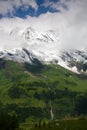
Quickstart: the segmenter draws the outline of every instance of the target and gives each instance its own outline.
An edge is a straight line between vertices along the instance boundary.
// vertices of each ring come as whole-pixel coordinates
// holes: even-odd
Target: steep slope
[[[85,72],[86,74],[87,68],[87,55],[86,51],[72,50],[59,52],[61,53],[57,55],[54,55],[53,53],[46,55],[45,52],[36,52],[35,50],[35,53],[30,51],[29,49],[24,48],[22,49],[6,50],[0,51],[0,56],[1,60],[2,58],[6,60],[11,60],[16,61],[20,63],[24,63],[25,62],[33,64],[35,60],[44,64],[53,63],[53,64],[57,64],[76,73],[78,73]]]
[[[61,56],[62,60],[66,63],[64,64],[67,64],[69,70],[71,67],[71,70],[75,72],[76,71],[80,73],[81,72],[86,72],[87,70],[87,51],[74,50],[70,50],[68,51],[64,51]]]
[[[34,64],[32,65],[28,63],[24,64],[20,64],[16,62],[11,61],[7,61],[2,59],[1,61],[0,59],[0,107],[1,105],[0,110],[4,109],[5,110],[11,113],[15,111],[17,114],[20,120],[20,122],[35,121],[33,120],[43,119],[47,119],[47,120],[52,118],[51,115],[53,112],[53,118],[62,118],[68,115],[72,116],[72,115],[76,114],[76,111],[74,110],[75,106],[75,102],[78,95],[84,94],[86,89],[87,89],[87,75],[78,75],[71,72],[57,65],[44,65],[38,62],[34,62]],[[82,111],[81,114],[84,114],[84,111]]]

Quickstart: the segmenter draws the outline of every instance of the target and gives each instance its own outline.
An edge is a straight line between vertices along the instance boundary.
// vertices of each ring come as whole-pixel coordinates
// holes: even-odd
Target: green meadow
[[[67,118],[67,119],[71,118],[75,118],[82,115],[85,116],[87,115],[87,75],[85,74],[76,74],[57,65],[50,64],[46,65],[39,64],[33,65],[28,64],[28,63],[24,64],[20,64],[12,61],[6,61],[2,59],[0,59],[0,111],[4,110],[9,113],[13,113],[14,112],[18,117],[19,121],[22,125],[23,127],[23,124],[31,124],[40,120],[47,122],[51,121],[49,120],[54,120],[54,122],[51,122],[51,124],[45,124],[45,126],[43,126],[35,128],[35,130],[39,130],[39,129],[43,130],[46,129],[48,130],[48,126],[50,130],[85,130],[87,129],[86,125],[87,120],[61,120],[63,119]],[[56,120],[60,120],[60,121],[55,122],[55,119]],[[78,124],[82,125],[81,126],[80,128]],[[76,124],[76,128],[74,127]]]

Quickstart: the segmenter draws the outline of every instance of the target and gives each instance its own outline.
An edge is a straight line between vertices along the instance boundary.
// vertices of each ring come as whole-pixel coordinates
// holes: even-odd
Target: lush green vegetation
[[[0,111],[0,130],[21,130],[19,126],[19,122],[17,117],[15,113],[11,113],[9,114],[8,112],[4,111]]]
[[[38,123],[37,126],[36,124],[32,130],[87,130],[87,120],[79,119],[81,120],[77,120],[73,119],[75,120],[66,120],[54,121],[47,123],[41,122],[43,123]]]
[[[57,65],[43,65],[40,63],[35,64],[37,65],[29,65],[27,62],[25,65],[21,64],[11,61],[7,61],[0,59],[0,111],[3,110],[7,111],[11,113],[15,112],[18,116],[19,121],[22,123],[26,122],[27,123],[36,121],[40,119],[43,120],[50,120],[52,117],[50,116],[52,116],[50,111],[52,110],[54,116],[53,117],[56,121],[56,119],[61,119],[67,117],[75,117],[81,115],[86,115],[87,113],[87,75],[85,74],[86,75],[80,74],[82,75],[75,74]]]

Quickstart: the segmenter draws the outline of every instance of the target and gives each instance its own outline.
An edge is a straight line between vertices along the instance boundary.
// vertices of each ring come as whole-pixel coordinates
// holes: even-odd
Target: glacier
[[[33,59],[38,59],[41,63],[46,64],[50,63],[57,64],[72,71],[77,72],[79,71],[78,67],[79,67],[81,71],[82,68],[78,66],[80,66],[83,64],[87,65],[87,51],[85,50],[69,49],[65,49],[61,48],[60,34],[59,34],[58,30],[51,30],[43,31],[38,31],[35,29],[31,27],[22,28],[18,27],[12,28],[8,30],[4,28],[0,27],[0,56],[1,60],[2,58],[6,60],[11,60],[16,61],[22,63],[27,62],[31,64]],[[79,65],[78,64],[79,62]]]

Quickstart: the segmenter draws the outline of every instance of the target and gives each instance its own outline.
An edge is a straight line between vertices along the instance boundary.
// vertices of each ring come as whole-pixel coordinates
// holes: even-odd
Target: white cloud
[[[55,10],[55,8],[61,11],[60,13],[56,13],[52,15],[54,16],[50,16],[51,19],[52,17],[52,23],[53,27],[55,27],[59,28],[59,31],[61,35],[60,42],[61,40],[61,46],[64,48],[73,48],[77,49],[81,48],[82,49],[87,48],[87,0],[60,0],[60,2],[55,2],[57,3],[51,2],[48,0],[48,2],[43,6],[47,6],[50,5],[50,7],[54,8]],[[62,7],[64,6],[68,8],[66,8]],[[49,15],[47,16],[49,17]]]
[[[8,14],[8,13],[13,14],[15,11],[14,7],[15,8],[17,8],[23,6],[23,9],[26,9],[30,6],[32,6],[36,11],[38,7],[35,0],[1,0],[0,3],[0,14],[2,14],[4,16]]]
[[[42,31],[52,29],[57,31],[59,35],[58,34],[59,40],[57,44],[56,42],[58,49],[60,48],[67,49],[65,48],[78,49],[82,49],[86,48],[87,50],[87,0],[62,0],[59,2],[66,4],[66,5],[68,9],[66,10],[65,8],[65,11],[63,7],[63,10],[60,5],[61,11],[60,13],[51,13],[49,12],[45,14],[43,14],[38,17],[33,17],[27,16],[27,18],[25,19],[15,18],[11,19],[7,18],[4,18],[0,20],[0,27],[5,28],[5,33],[7,30],[7,32],[11,30],[13,28],[18,27],[24,29],[28,27],[29,26],[33,27],[40,31]],[[59,5],[58,6],[59,8]]]

